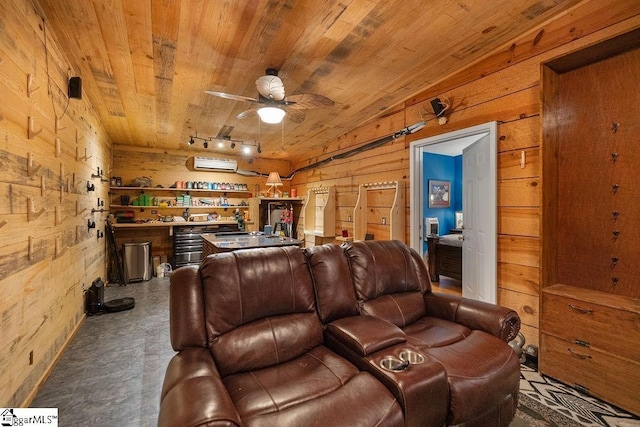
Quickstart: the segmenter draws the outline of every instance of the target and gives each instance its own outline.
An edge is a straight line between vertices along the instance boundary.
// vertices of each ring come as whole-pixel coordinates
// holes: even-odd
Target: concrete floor
[[[33,407],[58,407],[60,426],[116,425],[121,426],[156,426],[157,422],[161,388],[166,368],[174,352],[170,345],[169,330],[169,278],[155,278],[150,281],[135,283],[122,287],[116,286],[105,287],[105,301],[118,298],[134,297],[136,305],[132,310],[87,317],[83,324],[31,405]]]

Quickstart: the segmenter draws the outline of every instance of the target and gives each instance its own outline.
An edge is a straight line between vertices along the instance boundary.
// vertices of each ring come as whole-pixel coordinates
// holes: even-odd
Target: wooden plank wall
[[[568,13],[558,17],[460,72],[407,100],[404,105],[386,116],[353,130],[337,140],[329,142],[293,166],[299,168],[394,132],[423,118],[425,109],[430,110],[429,101],[436,97],[446,97],[451,101],[452,109],[448,124],[440,126],[428,115],[427,127],[415,134],[400,138],[388,144],[295,176],[292,185],[302,194],[308,187],[336,185],[336,235],[342,229],[350,229],[349,220],[354,208],[359,183],[387,180],[407,179],[409,174],[409,145],[412,141],[492,121],[498,121],[498,303],[518,311],[523,321],[522,329],[528,344],[538,345],[540,278],[540,254],[541,170],[540,147],[541,134],[540,99],[541,64],[553,58],[625,32],[640,26],[640,3],[633,0],[613,2],[585,1]],[[406,241],[409,242],[409,190],[411,183],[407,182]],[[526,159],[525,168],[519,167],[523,151]]]
[[[108,185],[90,176],[100,168],[106,176],[110,168],[111,144],[87,100],[67,99],[67,78],[74,73],[56,44],[55,37],[27,0],[4,0],[0,5],[0,127],[0,343],[0,407],[26,406],[34,396],[38,386],[84,317],[83,291],[95,278],[105,276],[105,238],[97,239],[96,230],[104,230],[104,213],[90,213],[108,194]],[[96,229],[88,230],[87,220],[95,221]],[[87,182],[95,186],[95,191],[87,192]]]

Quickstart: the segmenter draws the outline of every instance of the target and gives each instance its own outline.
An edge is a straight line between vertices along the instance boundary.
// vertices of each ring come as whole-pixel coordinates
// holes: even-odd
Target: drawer
[[[597,350],[576,345],[568,341],[542,333],[541,337],[540,366],[540,372],[546,375],[572,386],[585,389],[588,393],[636,414],[640,414],[640,401],[637,397],[637,393],[640,388],[640,363],[617,357]]]
[[[572,342],[579,341],[587,343],[589,346],[640,362],[640,314],[633,312],[602,305],[591,302],[543,292],[542,299],[541,332],[564,338]]]

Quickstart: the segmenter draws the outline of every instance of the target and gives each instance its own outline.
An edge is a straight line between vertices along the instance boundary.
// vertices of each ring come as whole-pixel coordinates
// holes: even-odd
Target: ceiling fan
[[[255,83],[257,89],[259,93],[257,98],[253,98],[245,96],[207,90],[205,93],[227,99],[256,103],[262,105],[243,111],[235,117],[241,119],[253,116],[257,114],[263,122],[270,123],[280,123],[285,115],[292,121],[296,123],[302,123],[306,117],[304,110],[313,108],[324,107],[328,107],[335,104],[332,100],[324,96],[316,94],[301,94],[286,96],[283,82],[278,75],[278,70],[272,68],[268,68],[263,76],[259,77]]]

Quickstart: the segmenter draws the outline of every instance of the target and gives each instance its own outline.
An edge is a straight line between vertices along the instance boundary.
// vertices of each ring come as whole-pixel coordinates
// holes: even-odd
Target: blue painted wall
[[[429,208],[428,199],[428,194],[425,193],[423,211],[425,217],[437,217],[439,222],[440,235],[449,234],[449,229],[455,228],[455,211],[462,211],[462,187],[463,183],[462,174],[462,155],[456,156],[455,157],[429,153],[424,153],[423,158],[424,178],[423,187],[427,193],[429,188],[428,184],[429,180],[443,180],[451,182],[450,208]],[[426,240],[424,240],[423,247],[423,254],[427,249]],[[424,217],[423,220],[423,230],[424,228]]]

